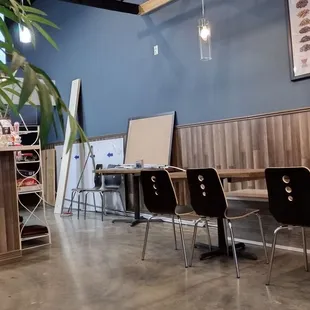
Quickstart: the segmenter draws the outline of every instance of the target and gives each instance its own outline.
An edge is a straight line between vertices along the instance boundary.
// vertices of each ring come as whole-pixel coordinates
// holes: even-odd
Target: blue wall
[[[200,0],[178,0],[148,16],[143,17],[92,8],[58,1],[42,0],[36,5],[48,13],[50,19],[61,27],[61,31],[54,30],[50,32],[59,45],[60,51],[55,51],[42,39],[38,39],[37,52],[31,51],[29,46],[22,48],[31,61],[45,69],[56,82],[66,103],[69,99],[71,79],[82,78],[83,112],[86,132],[90,137],[104,134],[126,132],[128,117],[148,115],[175,110],[177,114],[177,122],[181,124],[234,117],[307,106],[309,105],[310,80],[291,82],[289,76],[289,63],[287,43],[285,0],[206,0],[207,16],[212,26],[212,61],[202,63],[199,59],[197,31],[197,20],[200,16]],[[159,44],[159,56],[153,56],[153,48],[155,44]]]

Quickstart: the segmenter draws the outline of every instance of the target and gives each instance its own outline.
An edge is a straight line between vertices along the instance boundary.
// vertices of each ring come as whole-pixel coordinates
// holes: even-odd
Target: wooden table
[[[139,183],[139,179],[142,169],[134,169],[114,168],[112,169],[108,169],[96,170],[96,172],[104,175],[119,174],[129,174],[134,176],[135,198],[134,197],[135,213],[135,217],[134,221],[126,219],[115,220],[115,221],[126,222],[130,222],[132,227],[147,220],[140,217],[140,206]],[[231,183],[236,182],[240,182],[252,180],[265,179],[265,174],[264,169],[221,169],[217,171],[219,176],[222,181],[226,180]],[[211,251],[202,254],[200,258],[203,259],[215,256],[226,255],[227,251],[227,246],[225,233],[223,219],[217,218],[218,232],[218,246]],[[181,181],[186,179],[186,172],[171,172],[170,176],[173,181]],[[253,259],[257,259],[256,256],[249,253],[239,252],[239,255],[248,258]],[[237,243],[236,246],[237,250],[243,250],[245,247],[244,243]],[[209,248],[209,245],[201,244],[197,244],[198,247],[203,247]],[[232,255],[231,248],[229,253]]]

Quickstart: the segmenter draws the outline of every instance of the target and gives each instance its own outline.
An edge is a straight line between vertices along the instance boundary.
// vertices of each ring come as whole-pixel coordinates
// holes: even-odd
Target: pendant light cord
[[[202,15],[203,19],[205,15],[205,7],[204,0],[202,0]]]

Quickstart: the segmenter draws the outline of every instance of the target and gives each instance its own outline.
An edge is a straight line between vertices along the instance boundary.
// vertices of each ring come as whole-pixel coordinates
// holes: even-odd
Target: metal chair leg
[[[77,217],[79,220],[80,210],[80,193],[78,193],[78,213]]]
[[[126,216],[126,210],[124,202],[120,191],[117,191],[118,195],[119,195],[122,207],[124,215]]]
[[[185,268],[189,267],[188,266],[187,256],[185,242],[184,238],[184,234],[182,222],[180,217],[178,215],[179,223],[180,233],[181,237],[181,241],[183,253],[184,258]]]
[[[230,231],[232,247],[233,254],[235,263],[236,271],[237,278],[240,278],[240,274],[239,267],[238,263],[236,250],[235,246],[235,242],[233,230],[231,221],[229,219],[228,221],[228,226]]]
[[[143,248],[142,252],[142,256],[141,259],[144,260],[145,258],[146,249],[148,238],[149,228],[151,219],[155,216],[150,217],[147,221],[145,235]]]
[[[303,227],[301,228],[302,232],[303,246],[304,258],[305,270],[308,272],[309,271],[308,264],[307,247],[306,239],[305,228]]]
[[[191,254],[189,266],[190,268],[192,265],[192,264],[194,253],[195,246],[197,233],[198,225],[201,221],[201,219],[199,219],[195,222],[194,226],[194,230],[193,233],[191,249]]]
[[[175,226],[175,217],[176,216],[172,215],[172,220],[173,230],[174,236],[175,250],[177,250],[177,240]]]
[[[97,208],[96,203],[95,193],[92,193],[93,197],[93,201],[95,209],[95,212],[97,212]]]
[[[260,228],[261,236],[264,249],[266,261],[267,265],[269,263],[268,254],[266,243],[263,227],[261,219],[260,214],[256,213],[255,215],[257,216]]]
[[[86,219],[87,206],[88,194],[87,192],[85,195],[84,210],[84,219]]]
[[[101,200],[101,220],[103,221],[104,216],[105,212],[105,208],[104,203],[103,193],[102,192],[98,193],[100,194]]]
[[[285,229],[288,227],[286,226],[281,226],[274,230],[274,236],[272,246],[271,256],[270,260],[269,269],[266,282],[266,285],[269,285],[270,283],[270,281],[272,269],[274,258],[275,253],[275,249],[277,237],[278,232],[283,229]]]
[[[208,221],[209,220],[205,219],[205,225],[208,237],[209,250],[212,251],[212,244],[210,232],[209,228]]]
[[[227,224],[226,220],[223,220],[224,229],[226,244],[227,256],[229,256],[229,248],[228,239]]]

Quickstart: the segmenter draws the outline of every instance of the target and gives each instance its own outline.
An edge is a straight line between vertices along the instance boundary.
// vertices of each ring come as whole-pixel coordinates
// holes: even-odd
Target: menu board
[[[288,0],[289,30],[289,36],[291,64],[291,76],[292,80],[308,77],[310,76],[310,5],[309,0]]]

